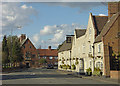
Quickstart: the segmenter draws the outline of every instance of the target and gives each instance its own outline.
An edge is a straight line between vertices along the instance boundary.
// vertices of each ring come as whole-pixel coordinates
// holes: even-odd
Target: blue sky
[[[3,14],[7,12],[4,12],[4,8],[10,10],[11,10],[9,14],[11,13],[11,15],[6,14],[3,17],[7,18],[7,20],[3,19],[3,25],[5,22],[5,25],[7,26],[3,27],[3,34],[10,34],[10,28],[16,28],[14,27],[16,25],[20,25],[23,27],[20,29],[13,29],[13,35],[15,35],[26,34],[37,48],[38,47],[41,45],[42,48],[46,48],[48,45],[52,45],[53,48],[55,48],[65,40],[65,35],[69,34],[73,34],[75,28],[86,28],[87,26],[89,15],[90,11],[91,12],[95,15],[107,15],[107,4],[105,3],[84,3],[78,2],[80,3],[42,3],[38,2],[34,3],[26,2],[28,3],[13,3],[10,6],[11,3],[5,3],[3,7]],[[18,17],[14,15],[19,15],[19,17]],[[14,16],[12,19],[11,16]],[[9,23],[12,21],[13,23]],[[15,10],[12,9],[16,8],[15,9]],[[9,18],[9,22],[8,20]],[[12,25],[14,24],[14,26]],[[11,7],[12,6],[14,7]]]

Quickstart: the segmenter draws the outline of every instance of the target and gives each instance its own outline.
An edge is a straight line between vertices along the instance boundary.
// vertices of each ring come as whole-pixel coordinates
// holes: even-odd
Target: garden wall
[[[110,78],[115,79],[119,79],[120,81],[120,71],[116,71],[112,70],[114,71],[110,71]]]

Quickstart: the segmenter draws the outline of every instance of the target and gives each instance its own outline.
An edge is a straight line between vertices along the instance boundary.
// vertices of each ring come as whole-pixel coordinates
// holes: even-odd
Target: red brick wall
[[[32,61],[33,62],[30,61],[24,61],[24,65],[26,62],[29,62],[32,67],[33,64],[31,63],[35,62],[36,56],[37,54],[36,49],[29,39],[27,39],[25,43],[22,45],[22,49],[24,60],[25,60],[26,54],[26,52],[30,52],[33,56],[34,53],[35,57],[31,59]],[[31,49],[30,47],[31,45]],[[24,49],[24,47],[25,47],[25,48]]]
[[[119,3],[117,2],[109,2],[108,5],[108,14],[109,18],[113,16],[112,15],[120,11],[120,1]]]
[[[114,79],[120,79],[120,71],[110,71],[110,77]]]
[[[119,26],[120,19],[120,15],[119,18],[117,20],[112,26],[108,32],[103,38],[104,48],[104,58],[105,62],[104,60],[105,67],[105,71],[104,71],[106,76],[110,76],[110,60],[111,56],[109,55],[112,53],[109,53],[109,45],[112,49],[114,53],[115,52],[117,55],[119,51],[120,53],[120,45],[119,47],[120,43],[119,45],[120,41],[119,42],[120,39],[117,38],[118,32],[119,30],[120,32],[120,24]]]

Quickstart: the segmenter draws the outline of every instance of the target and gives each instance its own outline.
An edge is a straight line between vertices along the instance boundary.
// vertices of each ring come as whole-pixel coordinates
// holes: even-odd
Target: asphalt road
[[[3,74],[2,79],[2,84],[112,84],[112,82],[107,82],[95,80],[91,80],[86,78],[82,78],[71,76],[73,75],[68,75],[68,73],[61,71],[56,70],[58,69],[31,69],[33,68],[20,72],[16,72],[12,73]]]

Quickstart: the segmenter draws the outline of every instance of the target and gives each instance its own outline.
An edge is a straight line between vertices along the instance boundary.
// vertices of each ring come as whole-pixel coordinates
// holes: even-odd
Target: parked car
[[[47,69],[54,69],[54,66],[52,64],[48,64]]]

